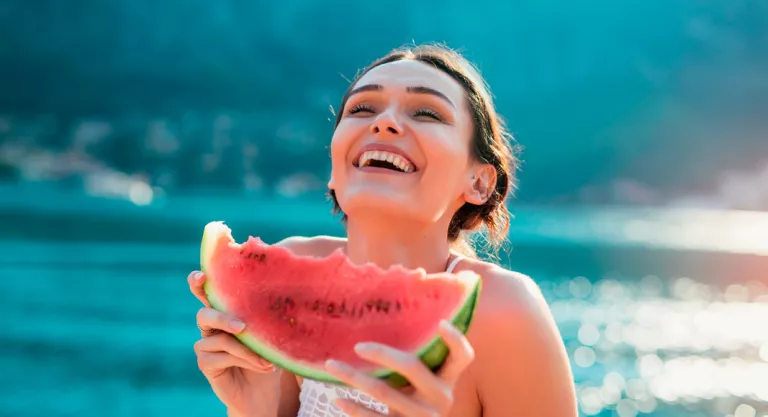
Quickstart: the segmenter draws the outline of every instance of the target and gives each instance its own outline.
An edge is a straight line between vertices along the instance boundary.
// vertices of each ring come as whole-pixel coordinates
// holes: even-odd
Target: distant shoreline
[[[177,196],[145,206],[138,206],[128,201],[95,197],[61,188],[0,185],[0,266],[61,269],[63,273],[73,268],[165,269],[184,270],[197,267],[201,234],[205,223],[223,219],[233,230],[236,239],[242,241],[249,235],[259,236],[270,244],[288,235],[343,234],[343,227],[330,213],[330,205],[321,198],[284,200],[228,195]],[[499,262],[516,270],[534,275],[543,272],[568,275],[589,275],[614,270],[631,277],[658,274],[695,277],[703,280],[720,282],[764,279],[764,272],[768,266],[768,213],[749,212],[613,207],[591,207],[569,208],[520,206],[512,204],[514,215],[508,245],[499,256]]]
[[[331,213],[331,205],[320,196],[290,199],[281,199],[223,193],[203,193],[162,197],[147,205],[137,205],[125,199],[99,197],[46,184],[0,184],[0,241],[9,239],[42,240],[184,243],[197,242],[203,227],[208,221],[223,220],[232,227],[238,240],[250,234],[262,234],[275,239],[294,234],[343,234],[343,226]],[[625,247],[685,251],[720,252],[768,257],[768,212],[608,206],[580,207],[530,206],[513,203],[511,207],[513,215],[509,239],[513,245]]]

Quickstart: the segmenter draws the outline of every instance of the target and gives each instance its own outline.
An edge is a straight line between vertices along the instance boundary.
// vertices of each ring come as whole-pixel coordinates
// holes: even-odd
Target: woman
[[[342,247],[353,263],[373,262],[383,267],[398,264],[431,272],[470,270],[482,275],[485,284],[475,320],[466,338],[449,325],[440,330],[451,351],[447,362],[438,374],[432,374],[414,357],[386,346],[363,344],[357,352],[368,360],[385,365],[410,379],[411,388],[397,391],[340,363],[328,363],[328,370],[355,389],[344,389],[299,378],[265,362],[230,335],[243,330],[243,322],[211,309],[201,288],[205,278],[199,271],[189,275],[191,291],[206,305],[196,316],[203,338],[195,344],[199,367],[222,402],[227,406],[230,417],[285,416],[315,417],[348,415],[355,416],[415,416],[490,417],[529,416],[566,417],[577,416],[574,390],[567,354],[542,294],[530,278],[475,258],[466,234],[483,228],[491,243],[500,243],[507,233],[509,217],[504,202],[513,181],[516,162],[484,81],[465,58],[448,49],[431,45],[393,51],[370,66],[355,79],[341,103],[331,144],[332,173],[328,186],[337,211],[343,215],[347,231],[347,239],[326,237],[292,238],[279,242],[299,255],[325,256]]]

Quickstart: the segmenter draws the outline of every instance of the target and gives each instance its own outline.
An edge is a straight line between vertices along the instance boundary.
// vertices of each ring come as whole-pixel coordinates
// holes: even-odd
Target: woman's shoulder
[[[544,300],[539,287],[531,277],[522,273],[504,268],[495,264],[479,260],[468,258],[463,261],[455,271],[467,270],[475,272],[483,279],[483,300],[486,307],[494,310],[501,309],[507,311],[530,307],[532,303],[537,304]]]
[[[477,355],[471,369],[476,388],[485,408],[493,415],[505,414],[512,408],[522,415],[533,415],[545,410],[540,415],[575,415],[575,398],[568,357],[558,328],[540,288],[530,276],[491,264],[475,260],[468,260],[458,269],[474,271],[483,277],[483,285],[475,319],[467,335]],[[525,389],[509,389],[509,387],[525,387]],[[554,398],[555,403],[546,403]],[[497,410],[508,410],[501,413]]]
[[[497,337],[499,330],[505,330],[510,339],[518,339],[531,329],[553,328],[554,321],[548,305],[538,284],[528,275],[490,263],[474,259],[467,259],[456,271],[471,270],[482,277],[482,288],[476,314],[475,328],[481,340],[487,338],[494,343],[499,341]],[[522,343],[520,339],[514,343]],[[532,340],[528,337],[523,339]]]

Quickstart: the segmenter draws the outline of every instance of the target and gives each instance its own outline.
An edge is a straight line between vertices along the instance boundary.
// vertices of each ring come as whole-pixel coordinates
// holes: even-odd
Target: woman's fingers
[[[198,367],[205,376],[209,378],[217,378],[230,368],[238,368],[258,372],[265,372],[257,367],[229,354],[220,352],[205,352],[198,355]]]
[[[197,325],[201,329],[202,339],[195,343],[194,348],[198,358],[198,366],[205,376],[214,379],[230,368],[239,368],[256,372],[269,373],[275,370],[274,365],[260,357],[234,338],[231,334],[241,333],[245,328],[245,323],[235,317],[211,308],[204,290],[205,275],[199,271],[194,271],[187,277],[191,293],[206,307],[201,308],[196,315]]]
[[[360,343],[355,348],[357,354],[364,359],[392,370],[405,377],[421,396],[432,404],[451,404],[453,400],[452,386],[439,379],[417,356],[389,346],[377,343]]]
[[[385,381],[368,375],[356,369],[345,363],[333,360],[326,361],[326,369],[335,377],[344,383],[369,395],[379,401],[387,405],[390,409],[402,413],[402,415],[416,417],[432,417],[437,414],[428,406],[407,395],[401,391],[391,387]]]
[[[394,410],[409,416],[441,415],[450,411],[453,404],[453,388],[461,375],[474,358],[474,351],[465,336],[450,323],[442,322],[439,331],[449,350],[448,358],[436,376],[417,356],[380,343],[360,343],[355,348],[357,354],[366,360],[392,370],[405,377],[415,389],[415,395],[406,395],[400,390],[394,390],[382,381],[336,361],[329,361],[327,367],[330,372],[344,382],[362,391],[387,404]],[[358,415],[366,415],[367,411],[353,407]]]
[[[194,271],[188,275],[188,281],[192,294],[207,307],[211,307],[203,288],[203,285],[205,281],[205,274],[200,271]]]
[[[195,351],[198,356],[198,364],[203,372],[216,372],[231,367],[240,367],[246,369],[265,373],[274,371],[274,365],[263,359],[243,345],[232,336],[224,333],[218,334],[204,338],[195,343],[194,347]]]
[[[441,378],[451,385],[453,385],[457,382],[461,375],[474,359],[475,355],[474,350],[464,334],[450,323],[443,321],[440,326],[439,333],[449,349],[449,354],[444,365],[440,369],[439,374]]]
[[[245,323],[238,319],[228,314],[220,312],[212,308],[204,307],[199,310],[197,314],[197,324],[203,334],[204,337],[210,336],[216,333],[215,331],[223,331],[228,333],[237,334],[244,330],[245,326]]]

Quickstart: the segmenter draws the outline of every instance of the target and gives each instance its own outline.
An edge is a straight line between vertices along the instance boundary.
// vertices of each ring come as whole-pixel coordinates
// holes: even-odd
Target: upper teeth
[[[359,161],[359,166],[364,167],[368,165],[371,160],[385,161],[391,163],[404,172],[410,172],[414,169],[411,163],[401,156],[400,155],[385,151],[367,151],[362,154]]]

